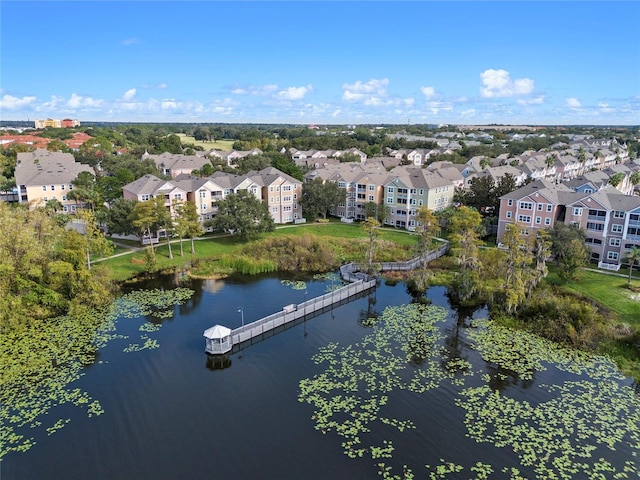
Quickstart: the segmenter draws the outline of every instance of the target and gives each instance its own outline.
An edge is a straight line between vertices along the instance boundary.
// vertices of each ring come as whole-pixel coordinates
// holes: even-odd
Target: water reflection
[[[220,370],[228,368],[232,365],[232,362],[229,354],[218,355],[206,354],[207,358],[206,363],[206,368],[213,370]]]

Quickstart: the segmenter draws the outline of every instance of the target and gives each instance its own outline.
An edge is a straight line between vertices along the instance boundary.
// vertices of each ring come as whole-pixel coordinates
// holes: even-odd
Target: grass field
[[[232,150],[232,146],[235,140],[219,140],[208,142],[210,141],[197,141],[194,137],[183,134],[177,134],[183,144],[192,144],[203,147],[205,150],[214,149],[222,151],[228,151]]]
[[[195,242],[195,254],[190,254],[191,244],[189,240],[183,241],[184,256],[180,258],[180,248],[179,243],[172,243],[173,259],[169,259],[168,248],[165,241],[156,247],[156,255],[158,268],[162,270],[179,267],[200,259],[213,259],[227,253],[231,253],[242,248],[247,243],[231,236],[213,236],[203,238]],[[359,224],[347,224],[336,222],[331,223],[290,226],[279,228],[274,232],[262,235],[260,239],[269,236],[298,235],[309,234],[332,238],[365,238],[366,234],[359,228]],[[111,278],[117,281],[122,281],[145,272],[145,253],[138,243],[132,253],[109,259],[101,262],[109,267]],[[414,246],[417,241],[416,237],[404,231],[382,228],[380,238],[404,246]]]
[[[632,280],[631,284],[634,290],[627,288],[628,280],[621,276],[585,271],[580,272],[578,280],[574,281],[562,282],[552,268],[547,278],[548,282],[563,289],[579,293],[593,299],[601,305],[615,313],[619,320],[630,325],[640,326],[640,280]]]

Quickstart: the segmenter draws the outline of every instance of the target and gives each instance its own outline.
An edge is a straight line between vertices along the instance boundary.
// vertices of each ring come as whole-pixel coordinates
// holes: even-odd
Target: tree
[[[124,235],[129,235],[135,233],[136,229],[132,223],[132,212],[137,202],[131,199],[118,198],[112,204],[108,211],[106,223],[107,227],[109,233]]]
[[[625,176],[625,174],[620,172],[612,175],[611,176],[608,183],[613,186],[616,187],[624,180]]]
[[[180,245],[181,257],[183,254],[182,240],[185,236],[191,239],[191,254],[195,253],[194,238],[203,234],[203,232],[196,206],[193,202],[179,202],[174,206],[177,216],[175,220],[176,227],[176,231],[180,239]]]
[[[380,224],[384,224],[385,218],[386,218],[387,210],[385,206],[374,202],[368,202],[363,205],[364,213],[364,218],[372,217],[376,219]]]
[[[378,234],[380,226],[380,222],[372,217],[368,217],[361,225],[362,231],[366,233],[369,239],[369,244],[367,252],[368,273],[373,273],[373,261],[375,250],[375,240]]]
[[[511,313],[515,312],[525,299],[527,290],[528,278],[530,274],[530,265],[533,259],[529,237],[521,235],[522,226],[517,224],[508,224],[501,238],[503,244],[506,248],[505,271],[504,284],[503,288],[505,293],[505,304],[507,312]]]
[[[589,259],[590,254],[588,249],[581,240],[574,238],[565,245],[563,255],[560,264],[559,275],[561,279],[566,280],[571,278],[575,278],[578,270],[586,265]]]
[[[547,276],[548,270],[546,263],[546,259],[550,256],[552,243],[550,234],[548,230],[538,230],[535,238],[533,244],[534,268],[530,278],[528,289],[527,296],[530,297],[535,287],[541,280]]]
[[[254,236],[263,232],[273,231],[275,227],[274,221],[270,214],[267,204],[262,202],[250,192],[246,190],[240,190],[239,192],[229,195],[224,199],[217,203],[218,209],[218,213],[209,223],[213,228],[234,234],[243,239]]]
[[[155,251],[153,243],[153,234],[156,233],[160,225],[159,221],[161,216],[156,199],[153,199],[153,201],[137,202],[133,208],[131,214],[130,219],[133,226],[136,227],[143,237],[147,236],[149,238],[150,244],[151,255],[155,256]],[[158,198],[164,203],[164,199],[161,197]],[[164,204],[161,208],[165,209]]]
[[[418,233],[420,240],[420,253],[423,269],[427,268],[427,255],[433,243],[433,237],[437,237],[439,235],[441,228],[438,220],[434,213],[425,206],[420,206],[417,211],[416,219],[417,223],[416,232]]]
[[[640,184],[640,172],[633,172],[630,176],[630,183],[634,186],[638,186],[636,185]]]
[[[325,182],[320,179],[315,179],[303,185],[301,204],[304,211],[310,220],[314,220],[320,215],[326,219],[329,209],[336,206],[341,202],[345,202],[345,189],[340,188],[336,182]]]
[[[575,225],[568,225],[557,223],[549,231],[551,243],[551,254],[555,257],[558,267],[562,262],[566,252],[565,246],[570,242],[575,239],[583,244],[586,238],[586,232]]]
[[[460,299],[465,300],[470,299],[477,289],[479,280],[478,275],[478,270],[480,265],[479,256],[479,251],[480,237],[483,232],[481,226],[482,218],[478,211],[468,207],[463,206],[455,210],[451,217],[449,227],[451,243],[451,252],[457,258],[460,269],[455,281]]]
[[[640,248],[634,245],[628,253],[627,253],[625,258],[628,260],[629,271],[628,284],[631,284],[632,275],[633,267],[636,262],[640,263]]]

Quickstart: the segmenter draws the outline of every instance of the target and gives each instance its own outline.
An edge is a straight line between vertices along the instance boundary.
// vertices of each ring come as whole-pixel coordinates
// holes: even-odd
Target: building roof
[[[38,149],[32,152],[21,152],[17,154],[17,161],[15,173],[16,185],[36,185],[61,184],[67,184],[76,179],[79,173],[85,171],[95,175],[94,171],[90,166],[76,162],[72,154],[57,152],[50,152],[45,149]]]

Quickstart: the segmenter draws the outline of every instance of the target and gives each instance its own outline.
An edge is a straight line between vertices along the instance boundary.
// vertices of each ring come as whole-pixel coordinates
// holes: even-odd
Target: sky
[[[1,1],[0,6],[0,120],[21,120],[74,118],[80,121],[307,124],[443,124],[596,125],[640,125],[640,1],[392,1],[192,1]]]

